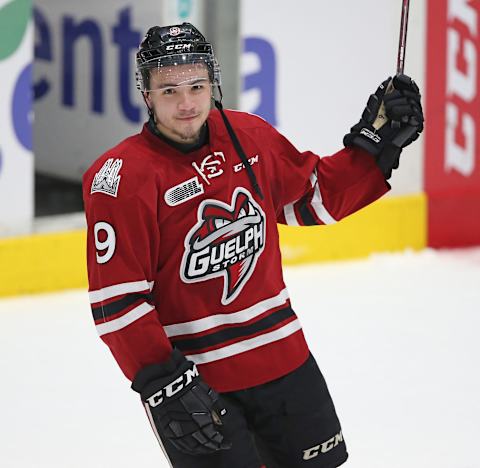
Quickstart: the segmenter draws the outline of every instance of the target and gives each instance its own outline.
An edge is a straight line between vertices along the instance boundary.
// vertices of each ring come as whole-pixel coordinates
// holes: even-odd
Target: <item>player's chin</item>
[[[190,143],[195,141],[199,138],[200,128],[201,127],[197,126],[195,127],[191,127],[179,129],[175,132],[185,143]]]
[[[181,126],[181,131],[179,132],[183,137],[185,140],[193,139],[197,138],[200,132],[200,130],[203,124],[203,121],[199,120],[198,121],[185,123]]]

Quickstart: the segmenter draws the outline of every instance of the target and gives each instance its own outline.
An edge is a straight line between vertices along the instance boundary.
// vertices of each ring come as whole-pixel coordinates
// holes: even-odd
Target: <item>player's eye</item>
[[[191,90],[195,92],[199,92],[205,89],[205,85],[201,84],[194,84],[196,85],[192,85]]]
[[[172,88],[165,88],[163,89],[162,90],[162,95],[168,95],[166,96],[174,94],[175,90]]]

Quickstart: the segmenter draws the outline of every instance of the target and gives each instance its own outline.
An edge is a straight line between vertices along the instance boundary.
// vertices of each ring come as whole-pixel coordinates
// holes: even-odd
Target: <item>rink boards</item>
[[[327,226],[307,227],[279,226],[283,263],[287,265],[365,257],[374,252],[388,252],[409,249],[419,250],[427,245],[427,202],[424,194],[384,198],[336,224]],[[0,240],[0,264],[9,266],[0,270],[0,296],[35,293],[87,287],[86,262],[86,233],[84,229],[42,234]]]

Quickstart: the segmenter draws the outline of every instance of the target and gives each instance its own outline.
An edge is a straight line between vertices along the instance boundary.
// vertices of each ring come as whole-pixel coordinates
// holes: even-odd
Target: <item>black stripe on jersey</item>
[[[295,315],[294,311],[289,307],[277,311],[266,317],[252,324],[241,326],[230,327],[213,333],[196,338],[175,340],[175,338],[171,339],[175,346],[184,351],[198,350],[217,345],[230,340],[249,336],[268,329]]]
[[[304,224],[306,226],[319,225],[310,211],[309,206],[311,202],[312,198],[310,193],[305,196],[299,201],[299,213]]]
[[[133,294],[128,294],[124,297],[107,305],[95,307],[94,309],[92,306],[92,310],[93,316],[95,321],[109,317],[114,315],[120,312],[124,309],[141,300],[142,300],[148,303],[153,303],[152,294],[131,293]]]

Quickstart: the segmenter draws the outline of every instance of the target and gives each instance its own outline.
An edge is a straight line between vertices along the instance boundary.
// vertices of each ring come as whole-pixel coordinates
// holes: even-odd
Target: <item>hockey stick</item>
[[[400,30],[399,45],[398,49],[397,68],[397,75],[403,74],[404,70],[405,57],[408,26],[409,8],[410,0],[402,0],[402,12]]]
[[[402,0],[402,11],[401,18],[399,42],[397,58],[397,75],[403,74],[404,70],[408,25],[408,21],[410,0]],[[388,120],[386,114],[384,105],[382,101],[378,115],[372,126],[378,131]],[[393,91],[393,84],[391,80],[387,87],[386,93]],[[393,126],[399,127],[401,123],[397,122],[392,122]]]
[[[401,129],[392,142],[394,144],[382,152],[378,158],[377,163],[384,173],[391,172],[392,168],[398,168],[398,163],[401,150],[406,141],[410,139],[415,132],[417,128],[410,126]],[[397,60],[397,76],[404,73],[407,36],[410,0],[402,0],[402,6],[399,41]],[[372,126],[377,130],[381,128],[388,120],[386,114],[384,103],[382,101],[377,118]],[[387,88],[386,93],[393,91],[393,80],[391,80]],[[401,128],[401,123],[397,121],[392,121],[392,127]],[[395,161],[392,166],[392,160]]]

